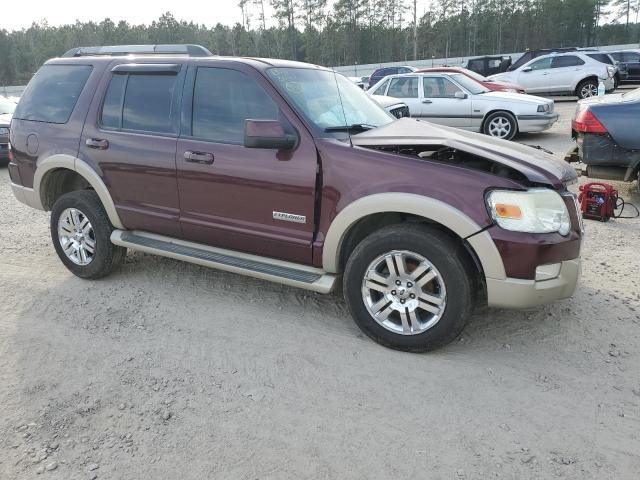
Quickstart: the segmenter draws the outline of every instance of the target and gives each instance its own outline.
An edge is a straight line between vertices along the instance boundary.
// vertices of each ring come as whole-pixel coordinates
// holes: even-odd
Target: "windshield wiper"
[[[371,130],[377,126],[366,124],[353,124],[349,125],[335,126],[325,128],[325,132],[353,131],[363,132],[364,131]]]

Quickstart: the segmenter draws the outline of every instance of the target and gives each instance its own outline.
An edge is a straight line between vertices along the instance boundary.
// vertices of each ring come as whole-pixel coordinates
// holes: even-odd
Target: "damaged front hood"
[[[539,149],[505,140],[496,139],[489,136],[434,124],[423,120],[408,118],[403,118],[386,125],[352,136],[352,144],[359,147],[426,145],[440,145],[484,157],[520,172],[532,183],[545,184],[560,188],[576,181],[577,177],[575,170],[568,164]]]

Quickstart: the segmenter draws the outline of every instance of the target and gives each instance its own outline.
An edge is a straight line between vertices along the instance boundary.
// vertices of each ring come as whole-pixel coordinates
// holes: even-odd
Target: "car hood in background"
[[[0,127],[4,127],[5,128],[9,127],[12,118],[12,114],[2,114],[4,115],[0,115]]]
[[[387,108],[391,106],[396,105],[404,104],[404,102],[400,99],[392,97],[380,95],[370,95],[373,100],[377,103],[384,108]]]
[[[554,104],[553,100],[548,99],[532,95],[519,93],[498,91],[493,91],[481,94],[474,97],[474,100],[482,99],[489,100],[494,100],[505,101],[515,103],[524,103],[540,105],[541,104]]]
[[[512,89],[520,91],[524,91],[524,88],[520,85],[513,83],[504,81],[489,79],[484,83],[486,83],[488,88],[491,88],[492,85],[507,89]]]
[[[434,124],[420,119],[403,118],[383,126],[357,134],[352,136],[352,145],[366,147],[402,145],[440,145],[456,149],[480,156],[504,165],[520,172],[532,183],[550,185],[558,189],[577,181],[576,171],[568,164],[537,148],[458,129]]]

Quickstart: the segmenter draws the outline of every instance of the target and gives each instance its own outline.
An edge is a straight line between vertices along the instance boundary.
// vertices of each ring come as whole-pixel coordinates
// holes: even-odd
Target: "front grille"
[[[404,105],[402,106],[393,108],[389,112],[397,118],[409,117],[410,116],[410,112],[408,106]]]

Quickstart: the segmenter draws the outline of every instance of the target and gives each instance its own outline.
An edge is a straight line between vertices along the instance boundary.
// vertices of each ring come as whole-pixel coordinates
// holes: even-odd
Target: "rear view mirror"
[[[286,134],[282,125],[278,120],[255,120],[247,119],[245,123],[244,142],[244,146],[248,148],[277,149],[288,150],[294,148],[297,142],[297,137],[294,135]]]
[[[454,95],[455,98],[460,99],[465,99],[467,98],[467,94],[463,92],[459,91],[456,91]]]
[[[531,72],[532,70],[532,69],[529,65],[528,67],[524,67],[522,70],[522,72]]]

